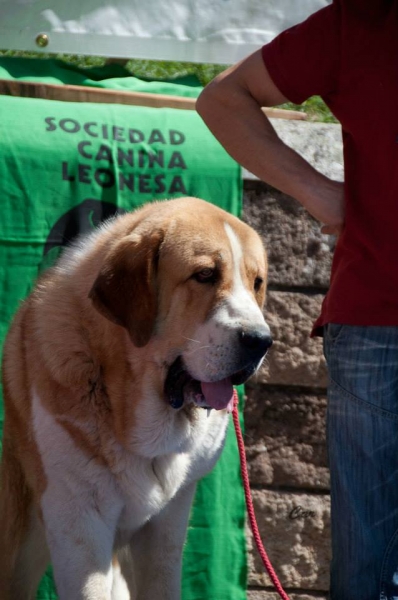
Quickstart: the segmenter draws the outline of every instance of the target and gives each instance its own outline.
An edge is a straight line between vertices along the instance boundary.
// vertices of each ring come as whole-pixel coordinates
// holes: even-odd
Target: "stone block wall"
[[[264,314],[273,334],[274,344],[265,364],[258,375],[248,384],[245,412],[246,429],[245,440],[253,498],[261,534],[270,558],[291,600],[326,600],[329,581],[330,539],[329,508],[329,481],[325,437],[326,392],[327,376],[320,338],[310,338],[312,324],[319,313],[322,300],[327,290],[335,239],[321,234],[319,225],[295,201],[252,177],[245,181],[243,218],[263,236],[269,259],[268,297]],[[318,169],[330,177],[343,180],[340,126],[298,122],[274,121],[279,135]],[[273,590],[249,535],[249,600],[277,600],[278,596]]]

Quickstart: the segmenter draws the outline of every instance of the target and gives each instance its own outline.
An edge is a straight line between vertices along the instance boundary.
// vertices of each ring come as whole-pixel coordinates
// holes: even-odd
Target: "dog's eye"
[[[263,283],[263,279],[260,277],[256,277],[254,283],[254,289],[257,293],[259,291]]]
[[[205,268],[200,271],[194,274],[193,277],[197,282],[202,283],[214,283],[216,280],[216,273],[215,269],[209,268]]]

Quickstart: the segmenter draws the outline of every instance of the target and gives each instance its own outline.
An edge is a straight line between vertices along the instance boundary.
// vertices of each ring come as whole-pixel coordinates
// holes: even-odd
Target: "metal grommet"
[[[42,48],[46,47],[49,43],[49,38],[47,34],[41,33],[39,34],[38,34],[35,41],[36,41],[36,45]]]

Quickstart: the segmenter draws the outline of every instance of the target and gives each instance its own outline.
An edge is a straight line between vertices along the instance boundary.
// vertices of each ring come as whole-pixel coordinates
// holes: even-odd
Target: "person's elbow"
[[[209,117],[216,111],[221,110],[224,103],[223,98],[223,84],[216,78],[205,87],[197,99],[195,107],[197,112],[204,121],[206,122]]]
[[[203,89],[196,102],[196,110],[205,123],[213,130],[217,130],[227,120],[231,119],[234,115],[239,114],[240,110],[244,106],[246,93],[241,87],[239,80],[227,71],[220,74]]]
[[[207,112],[212,102],[211,97],[212,93],[209,89],[210,85],[209,83],[202,91],[196,100],[195,107],[197,113],[204,119]]]

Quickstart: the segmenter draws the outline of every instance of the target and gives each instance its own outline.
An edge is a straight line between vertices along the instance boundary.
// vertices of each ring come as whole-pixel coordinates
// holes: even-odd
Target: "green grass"
[[[287,109],[294,110],[307,113],[308,117],[308,120],[321,122],[328,123],[338,123],[337,119],[335,118],[321,98],[318,96],[314,96],[309,99],[300,105],[296,105],[292,103],[285,103],[282,107]]]
[[[190,74],[196,75],[196,76],[203,86],[210,82],[213,78],[225,69],[225,65],[178,62],[143,60],[132,59],[127,62],[125,66],[132,74],[138,77],[167,79]],[[107,58],[103,57],[72,55],[55,55],[40,53],[30,53],[19,51],[0,51],[0,56],[15,56],[37,58],[57,58],[84,68],[100,66],[106,63]],[[336,123],[337,121],[320,97],[316,96],[299,105],[289,103],[282,105],[283,108],[306,112],[309,120],[328,123]]]

